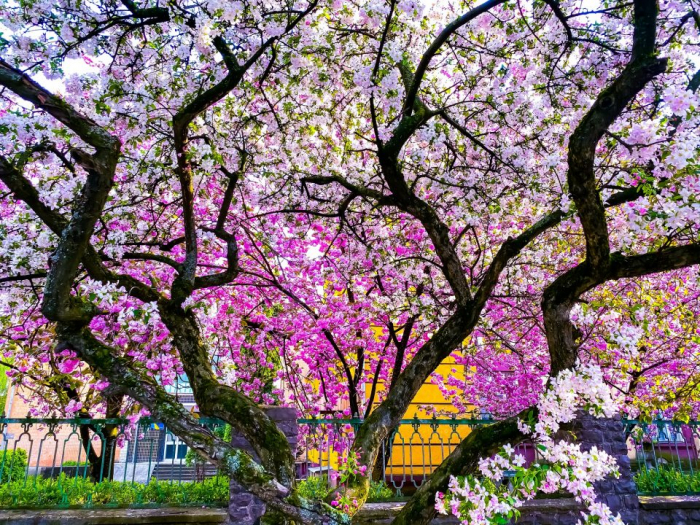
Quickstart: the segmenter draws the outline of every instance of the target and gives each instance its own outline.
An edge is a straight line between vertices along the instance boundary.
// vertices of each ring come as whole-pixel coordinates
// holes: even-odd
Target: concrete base
[[[175,508],[143,509],[55,510],[0,510],[0,525],[179,525],[200,524],[223,525],[227,517],[227,510],[215,508]],[[700,525],[700,496],[682,496],[678,497],[640,497],[639,521],[641,525],[667,524],[672,525]],[[551,523],[559,525],[567,522],[568,518],[575,516],[580,519],[580,506],[574,499],[534,500],[526,503],[522,508],[522,523],[535,523],[542,525]],[[386,503],[367,503],[353,520],[353,524],[364,525],[389,524],[404,506],[400,501]],[[442,525],[459,523],[455,518],[440,516],[432,523]],[[552,521],[533,521],[532,516],[540,516],[541,520],[543,515],[552,517]]]
[[[133,481],[139,483],[148,483],[150,479],[152,471],[155,466],[155,463],[145,463],[131,463],[127,464],[123,463],[116,463],[114,466],[114,472],[113,479],[116,481],[125,481],[129,482]]]
[[[170,525],[203,524],[214,524],[218,525],[224,522],[227,512],[223,509],[180,508],[145,509],[141,509],[57,510],[12,510],[0,511],[0,524],[7,525],[145,525],[166,524]]]

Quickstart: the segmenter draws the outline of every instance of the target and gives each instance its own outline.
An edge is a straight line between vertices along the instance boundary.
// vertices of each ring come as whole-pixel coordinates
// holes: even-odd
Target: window
[[[671,443],[684,442],[685,440],[681,431],[680,427],[664,425],[662,426],[658,426],[658,432],[657,441],[661,443]]]
[[[164,456],[164,460],[182,460],[186,457],[188,446],[176,436],[167,430],[165,439]]]

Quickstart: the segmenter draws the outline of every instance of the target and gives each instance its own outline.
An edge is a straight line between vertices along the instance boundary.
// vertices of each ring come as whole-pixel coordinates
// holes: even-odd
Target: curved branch
[[[635,0],[634,27],[632,58],[620,75],[605,89],[600,93],[592,107],[583,118],[572,135],[569,144],[567,181],[572,198],[576,205],[586,239],[586,257],[593,271],[605,268],[608,263],[610,253],[608,229],[603,205],[596,187],[594,163],[596,146],[608,128],[651,79],[665,71],[667,63],[667,59],[659,59],[654,56],[656,29],[657,6],[655,0]]]
[[[157,254],[145,253],[129,252],[125,252],[122,257],[126,260],[139,260],[160,262],[172,267],[179,272],[181,268],[181,264],[166,256]]]
[[[20,70],[10,65],[4,59],[0,58],[0,85],[5,86],[23,99],[49,114],[76,133],[82,140],[96,149],[114,153],[120,146],[120,141],[88,117],[82,114],[60,98],[52,94]]]
[[[403,110],[408,116],[413,111],[420,85],[432,59],[452,34],[478,16],[505,2],[505,0],[487,0],[487,1],[471,10],[447,25],[440,33],[425,52],[422,57],[416,69],[413,80],[410,87],[407,91],[406,98],[404,104]]]
[[[45,205],[41,200],[35,187],[4,157],[0,155],[0,179],[10,190],[16,199],[23,201],[41,220],[52,232],[60,238],[68,223],[61,214]],[[118,274],[109,271],[104,265],[100,257],[92,246],[88,244],[82,262],[86,270],[91,277],[103,283],[112,282],[124,287],[129,294],[145,302],[153,302],[159,300],[162,296],[151,287],[128,275]]]
[[[27,280],[31,280],[41,278],[45,278],[47,274],[44,272],[36,272],[36,273],[17,275],[10,276],[4,277],[0,277],[0,283],[13,282],[17,282]]]
[[[545,289],[542,301],[542,308],[546,335],[550,354],[551,368],[550,375],[555,375],[563,370],[574,367],[578,353],[577,331],[570,318],[571,309],[578,298],[583,294],[608,281],[641,276],[688,267],[700,263],[700,244],[689,244],[665,249],[640,255],[624,256],[618,253],[612,254],[610,263],[604,272],[592,272],[589,264],[585,261],[561,275]]]
[[[546,288],[542,300],[542,308],[550,358],[550,374],[554,375],[575,365],[578,353],[577,331],[570,319],[571,308],[580,295],[598,284],[614,278],[611,273],[612,259],[610,253],[609,234],[604,206],[597,188],[594,163],[597,144],[609,127],[647,83],[666,69],[667,61],[655,57],[657,6],[655,0],[634,0],[634,35],[630,62],[608,87],[601,92],[572,135],[569,144],[568,167],[567,178],[570,192],[577,208],[577,214],[581,222],[586,242],[586,260],[574,268],[564,273]],[[623,190],[612,202],[622,202],[633,197],[631,190]]]
[[[239,84],[244,75],[257,61],[280,37],[275,36],[268,39],[253,53],[243,65],[239,65],[222,37],[214,38],[214,45],[221,54],[229,73],[218,83],[201,93],[179,110],[172,119],[175,155],[177,159],[177,174],[179,178],[183,200],[183,217],[185,233],[185,259],[181,272],[173,283],[171,295],[174,301],[181,303],[188,297],[196,286],[197,251],[196,221],[194,213],[194,192],[192,178],[192,166],[186,155],[189,125],[197,116],[222,99]],[[288,33],[309,13],[317,6],[317,0],[311,2],[306,10],[300,13],[286,25],[284,34]],[[229,253],[232,257],[238,251],[229,249]],[[203,286],[200,280],[199,287]]]
[[[570,26],[569,25],[567,18],[562,11],[559,5],[559,0],[545,0],[545,4],[549,5],[557,19],[558,19],[564,28],[567,35],[567,46],[570,46],[574,39],[574,37]]]
[[[366,198],[371,198],[377,201],[378,205],[390,205],[393,203],[391,197],[379,191],[364,186],[360,186],[352,183],[346,179],[338,175],[320,176],[306,176],[301,179],[302,185],[309,184],[313,184],[323,186],[335,183],[340,185],[351,192]]]

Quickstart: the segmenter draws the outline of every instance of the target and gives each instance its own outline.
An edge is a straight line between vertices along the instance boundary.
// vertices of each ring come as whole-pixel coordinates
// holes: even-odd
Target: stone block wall
[[[623,426],[620,417],[609,419],[594,417],[581,411],[576,419],[562,428],[556,437],[560,439],[579,442],[583,450],[589,450],[594,447],[604,451],[616,458],[621,476],[617,479],[607,479],[596,483],[597,499],[606,504],[615,513],[619,513],[626,525],[640,525],[640,506],[632,471]],[[529,525],[575,525],[581,518],[581,513],[584,507],[571,498],[535,500],[527,503],[521,510],[522,516],[518,523]]]
[[[571,425],[571,431],[584,450],[589,450],[594,446],[616,458],[619,466],[620,477],[616,479],[607,479],[597,483],[596,488],[600,501],[607,504],[612,511],[620,514],[624,522],[630,525],[637,524],[639,519],[639,501],[631,467],[624,428],[620,417],[612,419],[597,418],[582,412]]]
[[[263,502],[244,490],[237,482],[230,481],[230,498],[228,512],[228,524],[245,525],[258,525],[265,511],[265,506]],[[264,407],[265,412],[277,425],[287,438],[293,451],[296,449],[298,434],[297,418],[296,409],[285,407]],[[244,437],[234,431],[231,442],[233,446],[249,453],[258,461],[258,456]]]
[[[581,512],[585,509],[583,506],[571,498],[564,498],[560,499],[548,499],[536,500],[525,502],[521,508],[521,518],[515,522],[519,525],[576,525],[582,518]]]
[[[700,525],[700,496],[664,496],[646,497],[642,496],[640,499],[640,525]]]

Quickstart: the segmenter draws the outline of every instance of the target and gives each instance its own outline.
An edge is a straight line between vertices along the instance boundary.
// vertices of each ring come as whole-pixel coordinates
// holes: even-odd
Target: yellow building
[[[389,459],[386,463],[385,478],[390,487],[401,488],[403,492],[410,492],[411,488],[419,485],[470,432],[470,428],[462,424],[451,424],[451,418],[448,414],[456,412],[456,408],[443,394],[438,386],[429,379],[420,389],[411,403],[404,418],[405,423],[399,426],[391,447]],[[464,374],[462,365],[456,365],[453,358],[449,356],[435,372],[443,377],[456,376],[463,380]],[[439,414],[433,418],[432,412]]]
[[[448,414],[456,412],[456,408],[443,394],[437,385],[429,379],[421,388],[411,403],[390,445],[383,448],[378,459],[378,465],[384,465],[384,478],[389,487],[404,494],[412,492],[471,431],[468,425],[454,421]],[[344,455],[352,440],[352,427],[348,425],[341,427],[330,425],[309,425],[302,446],[306,449],[302,453],[310,468],[305,474],[325,473],[338,469],[339,458]],[[435,372],[445,378],[451,376],[464,379],[463,365],[456,365],[453,357],[448,357]],[[379,393],[385,386],[380,383],[376,386]],[[364,394],[369,398],[369,388]],[[433,411],[439,415],[433,416]]]

